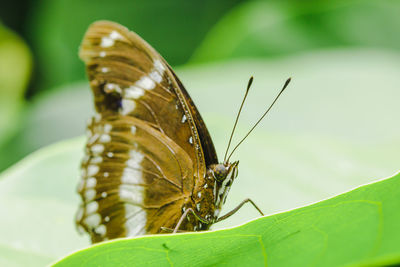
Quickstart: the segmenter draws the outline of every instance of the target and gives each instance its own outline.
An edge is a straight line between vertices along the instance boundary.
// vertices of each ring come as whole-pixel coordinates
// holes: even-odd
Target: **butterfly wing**
[[[180,218],[182,205],[188,201],[197,182],[204,178],[208,162],[216,161],[215,150],[207,130],[196,108],[182,85],[163,58],[140,37],[116,23],[101,21],[91,25],[85,36],[79,54],[86,64],[97,113],[88,126],[88,140],[86,148],[86,156],[82,164],[83,173],[81,183],[78,190],[83,202],[77,214],[77,224],[91,234],[93,242],[119,237],[158,232],[162,226],[172,228]]]
[[[186,100],[191,114],[198,131],[199,136],[204,155],[206,166],[213,164],[218,164],[218,160],[214,145],[212,141],[211,137],[205,124],[197,108],[189,95],[181,82],[171,68],[170,70],[174,76],[179,87]]]

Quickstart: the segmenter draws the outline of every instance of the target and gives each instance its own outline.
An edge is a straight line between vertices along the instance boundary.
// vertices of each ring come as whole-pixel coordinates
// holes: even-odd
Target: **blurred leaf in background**
[[[241,0],[222,0],[218,1],[208,0],[199,2],[175,0],[170,1],[148,0],[133,1],[121,0],[112,1],[96,0],[83,1],[75,0],[46,0],[37,2],[29,21],[28,36],[32,43],[37,57],[40,79],[35,90],[42,91],[69,82],[85,78],[84,66],[77,56],[79,45],[86,30],[91,23],[97,20],[110,20],[115,21],[138,33],[143,38],[153,45],[167,60],[172,65],[179,65],[185,63],[210,29],[220,17]]]
[[[20,125],[20,116],[25,104],[24,94],[30,77],[32,65],[32,58],[29,49],[25,43],[21,38],[1,24],[0,25],[0,148],[9,142],[11,137],[17,130]],[[1,151],[5,153],[0,153],[0,171],[3,166],[13,162],[9,160],[8,152],[13,152],[11,151]]]
[[[341,0],[327,1],[311,0],[307,1],[285,0],[283,1],[249,1],[238,6],[221,20],[210,32],[203,43],[193,56],[192,63],[240,58],[268,58],[321,49],[350,47],[386,49],[400,51],[400,2],[389,0],[375,1]]]
[[[73,83],[58,87],[52,91],[43,93],[38,96],[33,98],[33,100],[24,110],[19,118],[19,130],[0,146],[0,171],[6,168],[28,154],[44,146],[72,136],[77,136],[82,134],[85,129],[86,122],[90,115],[93,108],[91,103],[90,90],[87,82],[83,83]]]

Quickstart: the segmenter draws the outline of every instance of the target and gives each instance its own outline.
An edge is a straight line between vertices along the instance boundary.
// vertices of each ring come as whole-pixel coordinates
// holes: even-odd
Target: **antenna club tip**
[[[246,93],[248,92],[252,84],[253,80],[253,76],[251,76],[248,82]]]
[[[284,85],[282,90],[284,90],[288,85],[291,81],[292,78],[290,76],[286,81]]]

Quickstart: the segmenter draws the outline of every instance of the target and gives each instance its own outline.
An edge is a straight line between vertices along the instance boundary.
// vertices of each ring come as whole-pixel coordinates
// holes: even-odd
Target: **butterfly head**
[[[213,169],[213,175],[218,184],[221,184],[230,185],[237,176],[238,174],[238,165],[239,161],[235,161],[237,162],[229,163],[222,163],[214,165],[212,169]]]
[[[238,165],[239,161],[231,163],[224,163],[216,164],[211,167],[212,175],[216,182],[215,187],[215,202],[216,210],[215,217],[217,217],[222,206],[225,203],[227,195],[234,180],[238,174]]]

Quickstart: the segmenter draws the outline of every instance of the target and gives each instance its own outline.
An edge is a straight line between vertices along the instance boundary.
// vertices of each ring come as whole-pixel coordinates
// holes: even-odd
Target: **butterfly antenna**
[[[253,81],[253,76],[251,76],[248,82],[247,88],[245,94],[238,112],[236,118],[232,131],[230,137],[226,151],[224,157],[224,163],[226,162],[225,160],[231,143],[235,129],[237,125],[238,120],[241,113],[242,108],[246,99],[250,88]]]
[[[228,161],[234,152],[241,144],[250,134],[263,119],[273,106],[283,92],[289,84],[291,80],[291,78],[288,78],[285,83],[283,87],[272,103],[269,107],[261,117],[250,130],[245,136],[235,147],[230,154],[227,160]]]

